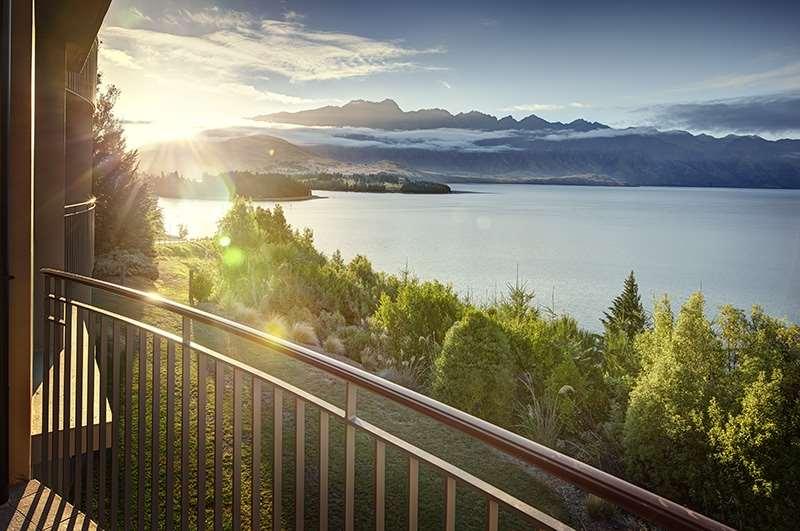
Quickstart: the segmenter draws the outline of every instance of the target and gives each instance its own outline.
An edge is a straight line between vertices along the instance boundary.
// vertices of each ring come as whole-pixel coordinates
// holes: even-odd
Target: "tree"
[[[631,392],[624,428],[625,462],[633,479],[666,496],[688,504],[738,527],[761,529],[790,529],[796,524],[790,515],[797,512],[796,492],[800,486],[800,399],[800,327],[787,325],[766,316],[756,307],[750,320],[739,310],[724,306],[714,325],[705,317],[703,296],[697,293],[689,298],[675,321],[666,300],[659,301],[654,312],[655,326],[636,338],[636,348],[641,351],[641,372]]]
[[[455,321],[459,320],[465,307],[451,287],[435,281],[423,282],[412,279],[402,285],[394,299],[383,293],[373,319],[384,332],[386,339],[386,354],[399,363],[421,364],[424,373],[430,367],[434,357],[438,352],[446,333]]]
[[[632,270],[625,281],[622,293],[614,299],[612,305],[601,320],[607,331],[618,332],[624,332],[631,340],[648,326],[649,319],[642,305],[636,280]]]
[[[125,250],[135,255],[141,255],[152,261],[155,256],[155,240],[163,231],[163,222],[157,199],[149,183],[138,174],[138,151],[128,149],[121,121],[114,115],[114,107],[120,94],[120,90],[111,84],[105,91],[99,94],[93,119],[93,193],[96,197],[95,246],[96,255],[101,256],[114,250]]]
[[[643,353],[643,370],[631,393],[624,429],[627,468],[633,479],[643,482],[666,496],[684,501],[701,499],[708,494],[703,485],[718,471],[707,456],[712,452],[706,434],[709,427],[708,406],[721,390],[724,356],[722,347],[704,313],[704,300],[701,294],[695,292],[682,308],[676,321],[672,320],[667,301],[660,302],[654,313],[656,326],[638,338],[637,346]]]
[[[508,426],[512,417],[515,392],[513,366],[509,342],[500,325],[484,312],[470,308],[461,319],[447,332],[441,352],[434,362],[433,389],[434,396],[453,406],[497,424]]]

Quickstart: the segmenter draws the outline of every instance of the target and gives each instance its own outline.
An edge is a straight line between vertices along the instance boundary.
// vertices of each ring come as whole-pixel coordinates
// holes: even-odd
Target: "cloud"
[[[452,88],[451,84],[446,81],[442,80],[440,80],[439,83],[441,86],[447,89],[452,89]]]
[[[306,98],[265,90],[261,90],[252,85],[236,83],[224,83],[216,87],[213,91],[222,93],[228,96],[234,96],[246,98],[253,102],[259,102],[266,101],[295,106],[300,105],[311,105],[334,104],[341,103],[341,100],[331,99],[314,99]]]
[[[283,20],[259,19],[242,12],[213,8],[198,11],[180,10],[167,14],[162,20],[163,24],[174,29],[169,31],[155,29],[129,28],[115,26],[106,28],[103,35],[104,41],[113,48],[124,50],[141,63],[148,62],[148,67],[157,70],[179,67],[185,70],[194,68],[195,72],[214,71],[223,76],[231,76],[239,72],[280,74],[293,82],[361,77],[386,72],[442,69],[421,63],[416,59],[427,55],[444,53],[442,48],[414,49],[398,41],[374,39],[353,34],[315,30],[300,22],[296,14]]]
[[[305,15],[300,14],[295,11],[291,10],[287,11],[283,14],[283,16],[284,20],[292,22],[301,20],[305,18]]]
[[[142,68],[134,59],[131,55],[124,51],[107,47],[100,47],[100,52],[101,58],[121,67],[136,70],[141,70]]]
[[[164,15],[163,21],[170,25],[178,26],[184,29],[229,29],[246,28],[256,23],[256,19],[249,14],[244,12],[224,9],[215,6],[210,8],[199,10],[179,9],[173,12],[169,12]]]
[[[534,103],[522,104],[504,108],[500,110],[507,112],[512,112],[516,111],[525,112],[543,112],[561,110],[567,108],[587,108],[591,105],[581,102],[572,102],[568,104],[556,104]]]
[[[152,18],[146,15],[140,10],[138,8],[131,6],[128,11],[131,15],[138,20],[150,22],[152,21]]]
[[[793,62],[780,67],[764,71],[744,74],[734,74],[719,76],[677,89],[672,92],[683,92],[699,90],[720,89],[737,89],[762,86],[768,86],[773,90],[789,90],[800,89],[800,62]]]
[[[690,103],[671,104],[642,109],[640,111],[651,113],[657,123],[672,127],[680,127],[695,131],[700,131],[753,134],[768,133],[778,134],[800,130],[800,91],[778,94]]]
[[[556,104],[528,103],[530,104],[524,104],[516,105],[502,109],[504,111],[511,112],[511,111],[534,112],[542,112],[558,110],[563,109],[564,105]]]
[[[539,139],[551,141],[558,141],[597,138],[610,138],[635,135],[652,135],[660,133],[655,127],[631,127],[623,129],[599,129],[587,131],[578,131],[566,130],[544,135]]]
[[[296,144],[305,146],[328,145],[343,147],[376,147],[392,149],[423,149],[435,151],[449,151],[453,150],[475,152],[515,151],[519,148],[501,143],[486,145],[480,143],[489,140],[497,140],[509,137],[509,132],[503,131],[493,132],[450,128],[406,131],[392,131],[354,127],[301,127],[258,123],[251,127],[234,129],[235,135],[250,134],[271,134]]]

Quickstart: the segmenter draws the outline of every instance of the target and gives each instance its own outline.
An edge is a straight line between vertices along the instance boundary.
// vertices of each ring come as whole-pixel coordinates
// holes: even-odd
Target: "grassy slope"
[[[562,520],[570,520],[563,500],[541,480],[541,475],[518,465],[481,444],[409,410],[362,392],[359,396],[359,415],[430,452],[454,463],[471,473],[511,493],[534,506]],[[295,361],[238,340],[220,339],[219,334],[197,328],[194,339],[343,407],[344,385]],[[149,291],[156,291],[170,299],[187,302],[188,264],[203,261],[192,253],[185,255],[180,248],[162,250],[159,279],[155,282],[131,278],[128,285]],[[374,527],[373,499],[374,493],[374,442],[360,432],[357,438],[356,500],[357,528]],[[405,527],[407,520],[407,458],[392,448],[387,448],[387,529]],[[306,460],[305,487],[305,517],[307,526],[312,529],[318,525],[318,459],[319,411],[307,405],[305,442]],[[284,394],[283,523],[288,528],[294,527],[295,429],[294,399]],[[343,516],[344,464],[344,425],[332,419],[330,437],[330,529],[340,528]],[[439,473],[422,465],[420,477],[420,529],[441,528],[444,482]],[[264,385],[262,404],[262,460],[261,523],[271,519],[272,407],[272,391]],[[245,378],[243,401],[243,525],[250,525],[251,420],[252,396],[249,378]],[[459,486],[457,501],[457,529],[483,529],[486,504],[479,495]],[[164,329],[179,332],[180,324],[178,318],[153,309],[143,311],[121,301],[105,300],[116,310]],[[232,463],[232,371],[225,371],[223,461],[228,474]],[[166,362],[163,358],[161,365],[160,437],[161,441],[159,469],[164,466],[166,441]],[[207,475],[206,520],[211,525],[214,500],[214,446],[208,443],[206,450]],[[211,366],[208,382],[207,434],[209,442],[214,440],[214,370]],[[505,510],[501,512],[501,529],[523,529],[531,526]],[[226,520],[230,524],[231,477],[225,475],[222,487]],[[134,369],[133,429],[136,434],[138,370]],[[190,455],[196,456],[196,414],[190,420],[191,430]],[[180,408],[180,353],[178,349],[176,368],[176,407]],[[149,500],[150,447],[145,451],[146,477],[145,499]],[[180,412],[176,416],[176,455],[180,455]],[[149,398],[145,418],[149,437],[151,408]],[[196,383],[196,362],[192,362],[192,380]],[[192,465],[191,483],[196,481],[196,467]],[[147,389],[152,385],[152,376],[147,374]],[[147,366],[150,373],[152,356],[148,356]],[[180,484],[178,480],[175,498],[177,503]],[[196,409],[196,391],[192,396],[192,403]],[[134,439],[132,450],[136,456],[137,444]],[[159,488],[165,487],[163,472]],[[134,464],[132,472],[138,477]]]

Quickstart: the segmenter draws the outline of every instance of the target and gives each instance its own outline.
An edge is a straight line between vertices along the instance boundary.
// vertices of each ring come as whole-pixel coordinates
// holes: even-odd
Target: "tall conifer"
[[[637,282],[632,270],[625,281],[622,293],[614,299],[612,304],[601,320],[607,331],[616,332],[623,332],[631,339],[646,329],[649,323],[649,318],[642,305]]]

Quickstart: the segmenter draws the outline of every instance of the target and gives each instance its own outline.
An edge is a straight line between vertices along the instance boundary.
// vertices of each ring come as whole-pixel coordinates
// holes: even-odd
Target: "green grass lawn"
[[[570,517],[562,499],[538,474],[474,440],[403,407],[362,391],[357,402],[359,416],[499,487],[556,518],[569,522]],[[194,340],[275,376],[343,408],[345,385],[317,370],[264,348],[199,326],[194,331]],[[167,496],[174,499],[176,516],[180,514],[181,395],[181,350],[177,347],[175,401],[175,491],[166,493],[167,372],[166,345],[162,345],[160,380],[158,483],[162,526]],[[132,420],[131,463],[121,472],[133,478],[134,494],[143,479],[147,524],[149,511],[151,476],[152,343],[146,358],[145,454],[145,468],[141,471],[135,466],[138,449],[138,395],[139,383],[138,358],[134,353]],[[184,253],[181,248],[163,253],[160,265],[160,278],[154,282],[133,277],[127,285],[157,293],[180,302],[188,302],[188,265],[204,260],[195,253]],[[307,529],[319,527],[319,411],[307,403],[305,411],[305,517]],[[356,441],[356,528],[374,528],[374,440],[359,432]],[[386,529],[402,528],[407,525],[407,457],[394,448],[387,447],[386,474]],[[272,517],[273,396],[271,387],[262,385],[261,430],[262,451],[261,488],[258,507],[263,527],[267,527]],[[295,510],[295,399],[284,392],[283,414],[283,527],[293,529]],[[330,418],[329,529],[342,529],[344,510],[344,426],[341,420]],[[223,480],[221,484],[224,528],[232,527],[233,399],[233,370],[225,370],[222,430]],[[420,529],[443,528],[444,477],[423,463],[420,468]],[[251,515],[252,422],[252,382],[245,375],[241,408],[243,415],[242,448],[242,526],[250,526]],[[208,363],[206,422],[206,525],[213,525],[215,413],[214,363]],[[111,296],[96,294],[95,304],[175,333],[180,333],[180,319],[161,310],[141,307]],[[190,527],[196,527],[197,477],[197,360],[193,356],[191,376],[190,436]],[[486,502],[479,494],[460,484],[457,491],[457,529],[482,529],[485,525]],[[527,529],[533,526],[501,507],[501,529]],[[135,516],[137,495],[127,504]],[[125,446],[118,443],[115,449],[120,460]],[[118,412],[118,418],[124,418],[125,410]]]

